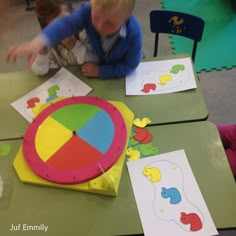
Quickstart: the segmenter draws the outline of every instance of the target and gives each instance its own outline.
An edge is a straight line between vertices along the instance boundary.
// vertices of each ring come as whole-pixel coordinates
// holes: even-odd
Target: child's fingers
[[[25,56],[26,53],[23,47],[21,46],[14,46],[10,48],[7,53],[6,58],[6,62],[11,62],[11,60],[14,64],[15,63],[18,56]]]
[[[88,64],[86,63],[82,65],[82,71],[85,75],[88,71]]]
[[[38,54],[30,54],[29,56],[28,54],[27,63],[27,68],[30,69],[37,55]]]
[[[98,65],[91,63],[86,63],[82,65],[82,72],[85,76],[92,77],[98,77],[99,75],[99,69]]]
[[[31,66],[36,56],[37,52],[37,50],[28,43],[26,43],[16,46],[12,46],[11,49],[10,47],[6,55],[6,59],[5,57],[6,62],[8,62],[12,61],[14,64],[16,61],[17,57],[22,56],[27,58],[28,66]]]
[[[12,58],[12,62],[15,63],[16,61],[17,56],[14,54],[13,54]]]
[[[11,61],[11,59],[14,63],[16,61],[16,57],[15,53],[17,46],[13,46],[9,48],[5,57],[5,60],[7,63]]]

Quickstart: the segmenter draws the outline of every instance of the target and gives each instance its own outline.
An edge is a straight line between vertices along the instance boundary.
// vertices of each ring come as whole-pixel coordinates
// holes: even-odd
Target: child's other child
[[[86,77],[99,77],[102,79],[106,79],[126,76],[136,68],[140,62],[142,55],[142,40],[141,29],[136,19],[132,14],[135,4],[135,0],[90,0],[92,1],[83,3],[80,8],[74,11],[71,15],[60,18],[56,20],[49,25],[35,38],[31,41],[9,49],[6,56],[6,62],[11,60],[14,62],[18,56],[26,56],[30,67],[39,52],[45,48],[50,48],[60,41],[85,29],[89,41],[99,60],[98,64],[93,62],[87,61],[82,65],[82,71]],[[87,49],[85,55],[87,55]]]
[[[58,43],[53,47],[49,50],[41,50],[36,57],[31,67],[31,69],[35,74],[39,75],[43,75],[47,74],[50,68],[59,68],[64,66],[81,64],[84,63],[85,57],[86,46],[88,43],[86,40],[86,36],[84,30],[80,34],[74,35],[65,39]],[[36,0],[35,9],[40,25],[43,30],[47,25],[51,23],[55,20],[63,16],[69,15],[72,9],[72,7],[70,3],[64,0]],[[93,62],[98,62],[97,57],[95,57]]]
[[[236,179],[236,125],[234,124],[230,124],[232,125],[218,125],[217,127],[219,131],[222,142],[225,149],[226,154],[232,171]]]

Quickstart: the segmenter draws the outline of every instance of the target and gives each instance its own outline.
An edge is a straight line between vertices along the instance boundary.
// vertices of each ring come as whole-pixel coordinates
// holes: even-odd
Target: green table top
[[[190,121],[207,120],[208,113],[205,102],[200,89],[198,79],[196,79],[197,85],[197,89],[190,90],[176,93],[145,96],[125,96],[125,79],[120,79],[102,80],[85,78],[82,74],[79,66],[67,68],[87,84],[93,88],[93,91],[89,95],[101,97],[108,100],[123,101],[135,114],[135,116],[140,118],[147,117],[152,121],[152,125],[159,124],[164,124]],[[21,137],[24,133],[28,125],[28,122],[10,106],[10,103],[16,100],[46,81],[46,79],[53,75],[53,72],[46,77],[38,77],[30,72],[18,72],[16,73],[10,73],[0,74],[1,101],[0,102],[1,119],[0,126],[0,140],[11,138]],[[186,57],[188,55],[173,55],[172,56],[162,57],[153,59],[151,60],[156,60]]]
[[[0,122],[0,140],[5,139],[11,138],[15,138],[23,136],[29,124],[29,122],[16,111],[10,104],[26,94],[46,81],[46,79],[53,75],[51,74],[46,77],[38,77],[31,72],[23,71],[21,72],[0,74],[0,86],[1,90],[0,111],[1,115]]]
[[[2,197],[0,199],[0,235],[8,236],[9,235],[48,235],[52,236],[65,235],[76,235],[97,236],[135,234],[142,233],[142,228],[132,189],[131,182],[125,165],[117,198],[75,191],[44,187],[21,183],[13,168],[12,163],[15,157],[17,151],[21,144],[21,140],[5,141],[0,143],[7,143],[12,145],[11,153],[5,157],[0,157],[0,173],[4,182],[4,188]],[[236,191],[234,179],[232,175],[215,125],[207,121],[202,122],[198,122],[149,127],[148,129],[154,137],[152,143],[159,148],[161,153],[168,152],[181,149],[185,150],[193,172],[198,183],[204,198],[217,228],[225,228],[236,227]],[[49,227],[47,233],[43,231],[26,232],[22,230],[23,224],[34,225],[39,225],[43,224]],[[13,223],[15,227],[21,224],[21,230],[16,232],[9,231]]]

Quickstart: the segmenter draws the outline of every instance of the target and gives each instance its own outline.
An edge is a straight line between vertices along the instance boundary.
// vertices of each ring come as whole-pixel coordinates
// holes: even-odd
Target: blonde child
[[[6,56],[6,61],[15,61],[18,56],[27,56],[28,66],[31,66],[38,53],[45,48],[50,48],[60,41],[79,32],[84,29],[92,48],[98,57],[98,64],[87,61],[82,66],[82,71],[86,77],[99,77],[102,79],[106,79],[126,76],[136,68],[140,62],[142,55],[142,37],[140,27],[136,19],[132,14],[135,4],[135,0],[90,0],[92,1],[83,3],[80,8],[76,10],[70,15],[56,20],[49,25],[35,38],[31,41],[9,49]]]

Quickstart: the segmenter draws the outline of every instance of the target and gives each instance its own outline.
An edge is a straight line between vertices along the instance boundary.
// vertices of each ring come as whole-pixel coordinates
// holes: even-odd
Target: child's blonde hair
[[[133,11],[135,6],[135,1],[137,0],[90,0],[91,4],[92,7],[96,7],[98,10],[105,11],[116,8],[125,17],[129,16]]]

